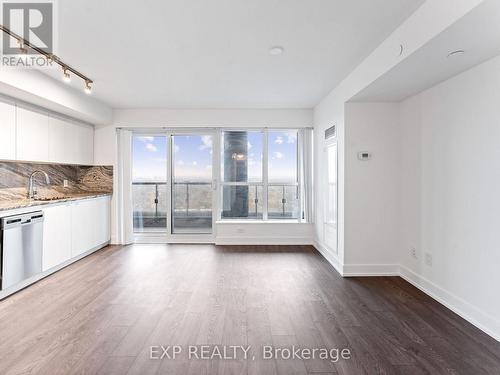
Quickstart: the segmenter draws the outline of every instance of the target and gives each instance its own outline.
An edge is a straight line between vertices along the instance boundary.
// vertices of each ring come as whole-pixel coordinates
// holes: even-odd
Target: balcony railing
[[[204,226],[211,225],[212,211],[212,182],[203,182],[186,181],[182,182],[174,182],[174,189],[172,199],[172,207],[175,222],[176,218],[181,225],[188,220]],[[167,212],[167,182],[133,182],[133,196],[134,228],[138,229],[145,228],[166,228]],[[297,185],[273,184],[268,186],[268,217],[272,219],[296,218],[297,204]],[[257,218],[262,216],[262,187],[251,185],[249,189],[249,218]]]

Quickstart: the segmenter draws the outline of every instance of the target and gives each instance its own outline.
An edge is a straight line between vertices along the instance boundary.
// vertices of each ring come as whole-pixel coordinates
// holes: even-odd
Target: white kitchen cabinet
[[[93,165],[94,131],[93,126],[65,119],[51,114],[16,106],[14,102],[11,103],[0,101],[0,159],[12,160],[33,161],[87,165]]]
[[[0,102],[0,159],[15,160],[16,156],[16,119],[15,106],[12,104]]]
[[[89,126],[72,124],[72,131],[74,135],[74,148],[75,152],[74,159],[77,164],[89,165],[93,165],[93,152],[94,134],[94,130]]]
[[[100,197],[102,198],[89,199],[73,202],[71,206],[71,223],[72,245],[72,257],[77,256],[100,245],[109,241],[110,237],[110,197]]]
[[[17,151],[17,160],[36,161],[49,161],[49,141],[49,127],[48,114],[32,111],[22,108],[16,107],[17,115],[16,127],[17,131],[16,141]]]
[[[50,116],[49,119],[49,160],[53,162],[90,165],[93,165],[93,129],[89,126],[77,124],[64,120]]]
[[[74,136],[71,131],[71,127],[67,122],[49,115],[49,161],[59,163],[72,163],[73,161],[72,154],[74,153],[71,140]]]
[[[71,206],[71,222],[72,230],[71,228],[72,240],[72,257],[78,256],[94,247],[94,217],[93,208],[94,204],[92,200],[82,200],[74,202]]]
[[[95,224],[95,246],[97,246],[107,242],[110,240],[110,197],[102,197],[94,200],[95,204],[95,213],[96,217]]]
[[[43,272],[62,263],[68,260],[72,257],[71,224],[71,208],[69,203],[65,204],[48,207],[43,210],[44,214],[43,250],[42,262]]]

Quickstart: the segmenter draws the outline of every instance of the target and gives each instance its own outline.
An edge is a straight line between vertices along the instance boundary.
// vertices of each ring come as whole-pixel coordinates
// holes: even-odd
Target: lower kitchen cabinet
[[[110,236],[110,201],[109,197],[101,197],[99,198],[82,200],[74,202],[71,209],[72,235],[72,257],[77,256],[108,241]]]
[[[42,259],[44,271],[63,263],[101,245],[107,243],[110,239],[110,197],[106,196],[96,198],[79,200],[47,207],[43,209],[44,215],[44,226],[43,255]]]
[[[42,264],[42,270],[45,271],[62,263],[70,259],[72,255],[71,230],[71,204],[64,204],[51,207],[43,210],[44,214],[43,249]]]

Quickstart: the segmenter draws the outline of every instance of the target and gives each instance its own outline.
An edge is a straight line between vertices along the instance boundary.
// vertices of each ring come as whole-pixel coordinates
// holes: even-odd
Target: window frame
[[[339,153],[338,146],[338,141],[336,136],[332,136],[325,140],[323,153],[327,164],[327,172],[324,177],[325,181],[324,185],[323,196],[326,203],[326,208],[323,212],[323,237],[324,243],[336,253],[338,253],[338,190],[339,162],[338,157]],[[330,166],[328,157],[328,153],[331,148],[335,148],[335,184],[330,183]],[[335,203],[335,216],[333,221],[330,221],[329,212],[329,208],[331,203],[331,199],[333,199]],[[335,232],[334,241],[333,246],[328,239],[327,233],[331,233],[333,230]],[[335,192],[331,197],[330,190],[331,185],[335,186]]]
[[[222,168],[219,169],[219,174],[218,178],[219,182],[219,200],[221,203],[217,214],[218,220],[225,222],[237,221],[248,222],[283,222],[300,223],[305,222],[304,215],[304,201],[302,192],[303,180],[302,173],[300,173],[301,161],[304,158],[299,154],[305,150],[301,145],[303,140],[301,128],[281,128],[258,127],[254,128],[223,128],[219,129],[220,148],[219,152],[221,156],[225,148],[222,139],[223,133],[233,131],[258,132],[262,133],[262,182],[224,182],[222,178]],[[286,132],[289,131],[297,132],[296,182],[292,183],[278,183],[280,182],[269,183],[269,132]],[[223,186],[246,186],[250,187],[257,186],[262,186],[262,219],[254,218],[235,218],[222,217]],[[270,186],[296,186],[298,205],[297,218],[269,218],[269,209],[268,194]]]

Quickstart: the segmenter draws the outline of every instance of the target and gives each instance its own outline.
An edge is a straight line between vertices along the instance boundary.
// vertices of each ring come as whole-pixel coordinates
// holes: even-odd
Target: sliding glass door
[[[212,233],[212,222],[213,192],[212,183],[213,135],[198,135],[172,135],[173,154],[172,181],[172,233]]]
[[[152,232],[161,233],[167,231],[167,199],[168,201],[167,186],[168,138],[164,135],[133,135],[132,140],[132,194],[133,216],[133,227],[135,233],[143,233]]]
[[[135,233],[147,233],[172,235],[211,234],[213,225],[214,190],[216,185],[213,176],[213,144],[216,137],[210,131],[196,132],[167,132],[163,134],[134,134],[132,140],[132,189],[133,211],[133,225]]]

